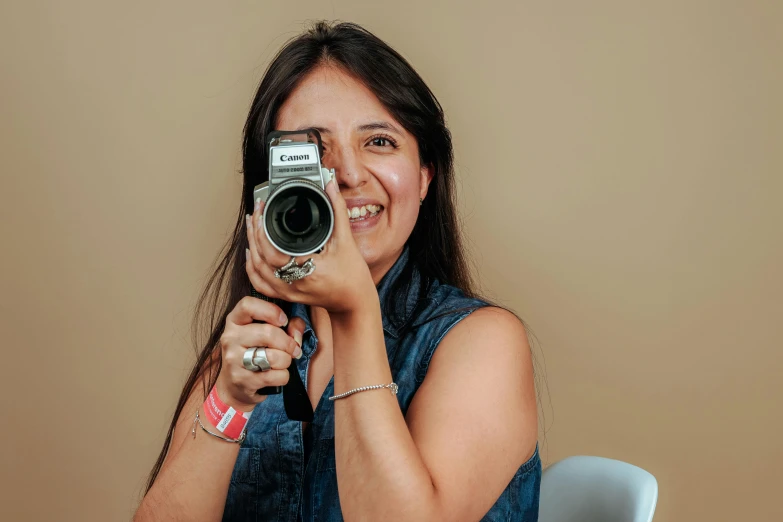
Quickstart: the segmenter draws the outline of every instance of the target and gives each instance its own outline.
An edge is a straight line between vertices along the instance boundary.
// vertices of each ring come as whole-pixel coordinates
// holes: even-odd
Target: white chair
[[[647,471],[625,462],[595,456],[573,456],[558,462],[545,469],[542,476],[539,511],[539,522],[652,522],[658,495],[658,486],[655,477]]]

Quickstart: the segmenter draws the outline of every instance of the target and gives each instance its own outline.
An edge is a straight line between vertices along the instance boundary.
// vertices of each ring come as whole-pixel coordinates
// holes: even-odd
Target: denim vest
[[[257,406],[248,424],[247,437],[240,450],[231,479],[223,518],[225,522],[255,521],[272,522],[320,521],[329,522],[342,520],[335,466],[333,403],[327,399],[334,394],[333,377],[326,388],[314,412],[314,419],[305,434],[299,422],[289,420],[285,412],[281,395],[273,395]],[[435,349],[450,329],[475,309],[488,305],[484,301],[466,297],[459,289],[433,281],[423,302],[416,299],[421,281],[414,267],[406,300],[400,314],[394,315],[383,307],[393,281],[401,275],[408,260],[407,248],[378,285],[385,341],[393,379],[399,388],[397,398],[404,416],[424,378]],[[533,456],[520,467],[503,493],[482,520],[486,522],[507,521],[537,521],[541,467],[537,449]],[[302,344],[303,356],[298,362],[299,374],[306,385],[309,364],[318,344],[305,306],[294,304],[291,316],[304,318],[306,325]],[[310,457],[305,461],[305,444]]]

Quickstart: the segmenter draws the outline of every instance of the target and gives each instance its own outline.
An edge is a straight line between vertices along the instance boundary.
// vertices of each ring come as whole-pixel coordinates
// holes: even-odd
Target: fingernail
[[[303,353],[301,348],[302,338],[302,333],[297,330],[297,331],[294,332],[294,339],[297,344],[297,346],[294,351],[294,358],[299,359],[302,357]]]
[[[286,326],[288,322],[288,319],[284,312],[283,314],[282,311],[279,318],[282,327]]]
[[[248,248],[245,249],[246,257],[246,261],[249,261],[250,259],[250,252]]]
[[[250,214],[246,214],[245,218],[246,222],[246,226],[247,228],[251,228],[251,216]]]
[[[261,199],[259,198],[258,197],[255,201],[254,208],[254,212],[256,212],[259,210],[260,206]]]

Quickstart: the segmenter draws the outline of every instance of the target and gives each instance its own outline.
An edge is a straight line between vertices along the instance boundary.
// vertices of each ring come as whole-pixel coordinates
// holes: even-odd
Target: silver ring
[[[257,348],[249,348],[244,351],[243,357],[243,364],[244,368],[250,371],[256,372],[261,370],[261,368],[253,362],[254,354]]]
[[[290,261],[284,266],[278,269],[276,269],[274,273],[275,277],[289,284],[302,279],[313,273],[315,269],[315,265],[312,257],[307,260],[300,266],[296,264],[295,257],[292,257]]]
[[[298,265],[296,264],[296,260],[295,256],[292,256],[290,260],[287,264],[282,267],[278,269],[278,271],[283,272],[285,272]]]
[[[266,349],[265,347],[260,347],[255,349],[252,358],[252,363],[263,372],[269,371],[272,367],[267,358]]]

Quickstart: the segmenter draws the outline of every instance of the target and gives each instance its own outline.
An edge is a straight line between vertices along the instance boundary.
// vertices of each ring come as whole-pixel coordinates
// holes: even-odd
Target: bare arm
[[[193,439],[191,432],[194,424],[195,412],[199,410],[206,394],[203,385],[199,385],[190,396],[177,422],[169,453],[154,484],[143,500],[134,518],[134,522],[153,521],[219,521],[222,517],[231,474],[238,454],[239,445],[228,443],[215,439],[204,433],[199,426]],[[205,418],[202,410],[200,417]]]
[[[222,441],[208,435],[196,424],[193,437],[195,414],[197,409],[206,428],[217,434],[216,429],[208,423],[201,407],[208,391],[202,382],[192,391],[176,425],[169,453],[154,484],[144,498],[134,518],[134,522],[161,521],[221,521],[231,476],[239,450],[239,444]],[[286,323],[278,306],[258,299],[247,297],[242,299],[227,317],[225,329],[220,341],[222,349],[215,355],[222,358],[222,367],[216,383],[219,398],[239,411],[250,411],[265,398],[256,394],[256,390],[268,386],[282,386],[289,380],[287,370],[297,346],[293,339],[277,326]],[[273,369],[269,371],[254,373],[243,368],[241,360],[246,348],[253,346],[267,346],[267,357]],[[265,321],[269,324],[252,323],[254,319]]]
[[[537,433],[537,420],[531,358],[524,327],[512,314],[498,309],[480,309],[457,324],[441,342],[431,362],[427,376],[409,408],[406,422],[401,413],[396,399],[386,390],[367,391],[335,402],[335,436],[337,473],[341,504],[346,520],[478,520],[490,509],[520,466],[534,452]],[[333,317],[335,384],[336,394],[363,385],[390,382],[391,376],[386,354],[379,311],[373,308],[356,315]]]

